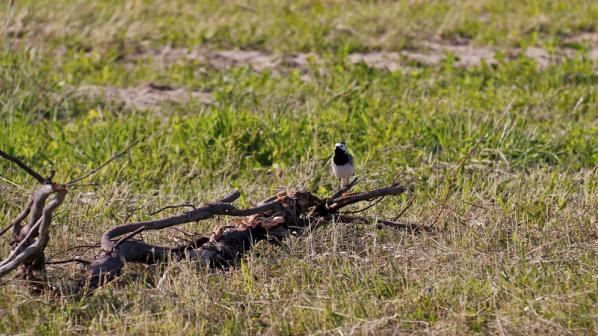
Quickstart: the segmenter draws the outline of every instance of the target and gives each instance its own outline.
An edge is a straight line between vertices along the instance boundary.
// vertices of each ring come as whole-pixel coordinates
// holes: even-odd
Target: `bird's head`
[[[340,152],[345,153],[347,152],[345,143],[344,142],[340,142],[335,144],[335,152]]]

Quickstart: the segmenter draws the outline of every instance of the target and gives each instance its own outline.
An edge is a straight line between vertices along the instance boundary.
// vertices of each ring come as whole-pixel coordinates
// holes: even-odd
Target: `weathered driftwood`
[[[44,251],[49,239],[49,230],[54,212],[63,202],[67,193],[67,188],[88,177],[95,173],[112,161],[126,153],[131,147],[140,141],[136,141],[123,151],[113,156],[106,162],[82,176],[64,184],[52,182],[55,173],[53,169],[46,178],[16,157],[0,150],[1,157],[14,163],[42,185],[31,195],[26,206],[4,230],[0,231],[0,236],[12,228],[11,250],[10,254],[0,262],[0,278],[19,267],[23,266],[25,280],[34,280],[34,284],[41,280],[45,282],[45,258]],[[29,222],[23,226],[22,224],[28,216]],[[42,275],[40,280],[37,276]]]
[[[64,200],[66,194],[66,190],[54,190],[52,185],[45,185],[39,190],[50,189],[48,193],[42,193],[44,203],[51,193],[55,193],[54,197],[46,206],[42,205],[41,214],[34,225],[28,225],[18,230],[17,235],[13,241],[13,248],[10,255],[0,264],[0,278],[15,269],[20,265],[24,266],[26,279],[31,280],[35,280],[33,271],[39,271],[43,274],[45,270],[44,255],[44,251],[49,239],[49,229],[52,219],[52,215],[54,211]]]
[[[26,206],[2,233],[3,234],[12,228],[11,251],[9,255],[0,262],[0,278],[22,265],[25,279],[30,280],[38,280],[35,272],[45,278],[44,250],[49,240],[49,229],[54,211],[64,200],[66,193],[65,186],[51,182],[55,172],[53,170],[47,178],[43,178],[40,174],[17,158],[5,152],[0,150],[0,156],[14,163],[40,183],[40,187],[29,199]],[[29,216],[29,221],[25,226],[21,223]],[[55,195],[51,201],[47,202],[51,195]]]
[[[210,203],[179,215],[156,220],[126,224],[106,231],[101,238],[101,252],[97,259],[85,263],[85,275],[82,282],[92,291],[117,277],[127,263],[137,263],[152,264],[185,259],[199,262],[207,267],[227,267],[234,264],[259,241],[266,240],[277,242],[287,237],[294,231],[300,232],[314,227],[314,223],[322,223],[337,219],[347,222],[368,221],[361,217],[353,217],[338,213],[340,209],[356,203],[404,193],[408,188],[397,184],[365,192],[347,193],[358,181],[354,181],[327,198],[320,198],[306,191],[289,191],[279,193],[260,202],[254,207],[243,209],[236,208],[232,203],[240,197],[240,193],[236,191],[218,201]],[[96,172],[110,162],[121,156],[136,143],[83,176],[65,184],[52,183],[53,170],[46,179],[15,157],[0,151],[0,156],[15,163],[42,184],[28,201],[27,205],[1,233],[5,233],[12,227],[12,252],[0,264],[0,278],[22,265],[26,279],[37,280],[35,270],[45,277],[45,260],[44,251],[49,239],[49,229],[54,211],[62,204],[67,193],[67,188]],[[188,243],[174,247],[155,246],[132,238],[141,232],[159,230],[178,225],[212,218],[217,215],[243,217],[239,224],[234,226],[223,226],[216,228],[210,237],[198,236]],[[422,228],[380,219],[379,224],[415,230]],[[22,224],[29,217],[27,224]]]
[[[321,199],[306,191],[292,191],[280,193],[261,202],[255,208],[239,209],[230,204],[240,196],[237,191],[223,199],[177,216],[157,220],[126,224],[109,230],[104,233],[101,240],[102,252],[98,259],[87,265],[87,287],[92,290],[118,276],[125,264],[130,262],[150,264],[172,260],[188,259],[209,267],[226,267],[235,263],[257,242],[268,239],[279,241],[290,235],[290,230],[305,229],[313,223],[331,220],[335,216],[345,220],[354,221],[356,217],[343,216],[336,213],[342,208],[352,204],[391,195],[400,195],[408,189],[403,186],[394,183],[390,186],[365,192],[346,194],[338,192],[326,199]],[[150,230],[158,230],[180,224],[212,218],[216,215],[246,217],[240,225],[216,228],[211,237],[201,237],[188,244],[172,248],[151,245],[139,240],[130,240],[135,234]],[[125,236],[115,243],[114,239]],[[352,187],[352,182],[344,191]],[[400,224],[388,221],[388,223]]]

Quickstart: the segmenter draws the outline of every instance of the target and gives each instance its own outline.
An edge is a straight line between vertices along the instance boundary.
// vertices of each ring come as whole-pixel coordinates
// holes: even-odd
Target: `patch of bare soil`
[[[323,64],[321,57],[313,53],[298,53],[286,55],[276,55],[254,50],[226,50],[216,51],[198,47],[190,49],[166,47],[158,50],[150,50],[132,55],[127,59],[152,59],[159,67],[178,62],[191,62],[219,69],[224,69],[247,66],[256,71],[271,71],[275,73],[283,73],[292,68],[302,70],[304,79],[309,80],[308,70],[311,64]],[[417,48],[398,52],[375,52],[353,53],[348,56],[347,61],[352,64],[362,63],[372,68],[390,71],[400,70],[406,63],[413,62],[425,65],[437,65],[451,55],[458,66],[467,67],[477,66],[484,62],[488,64],[497,64],[496,56],[497,49],[490,47],[477,47],[465,44],[445,44],[433,42],[420,42]],[[183,103],[194,101],[205,103],[212,103],[212,95],[207,92],[190,91],[180,88],[154,84],[147,84],[129,88],[105,87],[89,85],[82,86],[76,91],[89,95],[102,95],[109,100],[122,101],[128,106],[140,109],[150,109],[168,101]],[[500,51],[510,59],[523,55],[534,60],[542,68],[569,58],[577,57],[578,52],[572,48],[562,48],[550,53],[543,48],[531,47],[524,50],[518,49],[501,49]],[[594,61],[598,60],[598,32],[578,34],[567,39],[566,43],[587,43],[590,47],[588,57]]]
[[[598,32],[585,32],[580,34],[574,35],[566,39],[565,42],[570,44],[577,43],[586,44],[592,46],[589,51],[588,57],[593,60],[598,60]]]
[[[391,71],[395,71],[399,69],[402,57],[401,53],[395,52],[370,52],[366,53],[355,53],[348,55],[348,61],[354,64],[359,63],[363,63],[373,68],[386,70]],[[424,55],[421,56],[425,57]]]
[[[490,47],[476,47],[469,45],[455,45],[449,44],[429,43],[421,43],[424,50],[424,55],[433,55],[432,63],[421,62],[428,64],[438,63],[444,60],[449,53],[455,56],[457,65],[466,67],[479,65],[483,61],[489,64],[496,64],[495,54],[496,50]],[[409,57],[410,53],[405,54]]]
[[[169,86],[150,83],[135,87],[121,88],[110,86],[82,85],[76,90],[80,94],[91,96],[102,96],[108,100],[123,102],[128,107],[140,109],[149,109],[157,107],[166,102],[186,103],[191,101],[195,101],[207,104],[212,102],[212,96],[209,92],[193,91],[189,91],[182,88],[173,88]]]
[[[348,58],[351,63],[364,63],[373,68],[394,71],[399,69],[402,63],[411,61],[425,65],[434,65],[443,62],[450,53],[456,58],[456,65],[466,67],[479,65],[484,61],[489,64],[493,64],[497,62],[494,56],[495,50],[489,47],[474,47],[466,45],[446,45],[435,43],[422,43],[418,49],[406,50],[399,52],[378,52],[356,53],[351,54]]]
[[[594,50],[598,45],[598,32],[584,32],[579,34],[573,35],[565,39],[566,44],[567,43],[588,43],[594,47]]]
[[[193,62],[220,69],[244,66],[248,66],[255,71],[265,71],[284,72],[284,68],[297,68],[307,72],[310,61],[317,63],[321,63],[321,58],[312,53],[302,53],[287,55],[273,55],[258,51],[236,50],[214,51],[197,47],[192,49],[181,49],[167,48],[140,53],[132,56],[134,58],[153,58],[157,64],[163,65],[181,61]],[[484,62],[488,64],[497,64],[495,56],[498,49],[490,47],[477,47],[469,45],[460,45],[423,42],[416,49],[393,52],[376,52],[354,53],[349,55],[347,61],[353,64],[363,63],[373,68],[394,71],[400,69],[402,64],[413,62],[425,65],[435,65],[441,63],[450,55],[454,56],[456,65],[466,67],[476,66]],[[560,62],[564,59],[574,57],[577,53],[574,49],[564,48],[550,54],[545,49],[532,47],[524,50],[518,49],[499,50],[508,57],[516,57],[520,55],[524,55],[536,61],[540,67],[545,67],[550,64]],[[589,57],[593,60],[598,60],[598,46],[590,49]],[[583,37],[584,41],[589,37]]]
[[[307,69],[309,65],[309,58],[318,59],[317,55],[310,53],[303,53],[287,55],[275,55],[253,50],[227,50],[215,51],[198,47],[192,49],[167,47],[160,50],[151,50],[132,55],[132,59],[145,58],[152,58],[159,65],[165,65],[177,62],[194,62],[219,69],[237,67],[248,66],[256,71],[263,71],[267,70],[274,71],[285,67]]]

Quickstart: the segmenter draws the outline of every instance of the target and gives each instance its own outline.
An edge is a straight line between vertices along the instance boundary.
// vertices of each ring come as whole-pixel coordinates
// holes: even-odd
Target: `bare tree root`
[[[240,193],[236,191],[217,201],[198,207],[188,204],[166,207],[160,210],[185,206],[194,209],[179,215],[156,220],[126,224],[109,229],[102,235],[100,245],[102,251],[96,260],[88,261],[75,258],[61,261],[46,262],[44,252],[49,240],[49,230],[54,212],[63,202],[69,188],[92,175],[114,160],[123,156],[138,140],[123,151],[113,156],[107,161],[80,177],[63,184],[53,182],[54,170],[45,178],[17,158],[0,150],[0,156],[16,164],[42,185],[29,199],[26,206],[1,233],[3,234],[12,228],[11,252],[0,264],[0,278],[19,267],[23,267],[25,279],[45,284],[45,264],[76,262],[84,265],[85,273],[82,281],[77,282],[91,292],[119,276],[127,263],[153,264],[187,259],[211,268],[224,268],[233,265],[259,241],[265,240],[278,244],[293,232],[304,232],[320,224],[336,220],[369,223],[367,218],[347,216],[347,213],[358,213],[375,205],[370,205],[358,211],[340,213],[341,208],[364,201],[378,201],[386,196],[399,195],[407,191],[407,187],[394,183],[389,186],[365,192],[349,193],[350,189],[358,183],[356,179],[327,198],[320,198],[307,191],[291,190],[279,193],[260,202],[254,207],[243,209],[235,207],[232,203],[240,197]],[[192,240],[180,246],[170,247],[152,245],[133,238],[141,232],[160,230],[186,223],[209,219],[215,216],[228,216],[239,217],[237,225],[216,227],[210,236],[193,236]],[[428,230],[423,227],[379,219],[378,224],[401,229]]]
[[[78,182],[90,176],[115,159],[121,156],[133,146],[139,142],[136,141],[124,151],[112,157],[102,165],[92,170],[83,176],[65,184],[56,183],[52,181],[56,171],[51,171],[48,177],[44,177],[19,159],[1,150],[0,156],[14,163],[41,184],[37,190],[29,199],[26,206],[6,228],[1,231],[2,235],[12,227],[11,251],[9,255],[0,262],[0,279],[22,265],[24,278],[30,282],[36,290],[40,289],[38,284],[45,285],[46,281],[45,270],[46,261],[44,251],[50,238],[49,231],[54,212],[63,202],[67,193],[67,187],[73,186]],[[22,224],[28,217],[29,221],[24,225]]]
[[[0,156],[14,163],[42,184],[37,191],[31,196],[25,208],[11,223],[2,233],[12,227],[11,253],[0,262],[0,278],[19,267],[23,265],[23,274],[25,279],[36,285],[40,281],[45,282],[45,263],[44,251],[49,239],[49,229],[54,211],[64,200],[67,191],[64,185],[51,182],[55,172],[53,170],[47,178],[43,178],[40,174],[17,158],[0,150]],[[29,217],[28,223],[22,226],[22,222]],[[48,202],[51,195],[55,196]]]
[[[351,222],[359,220],[368,222],[366,218],[345,216],[338,213],[340,209],[359,202],[373,200],[384,196],[399,195],[407,191],[406,187],[396,184],[366,192],[345,194],[357,181],[353,181],[348,188],[339,191],[330,197],[322,199],[306,191],[294,191],[282,192],[259,203],[255,207],[244,209],[237,208],[231,203],[241,195],[236,191],[223,199],[213,202],[180,215],[157,220],[126,224],[106,231],[101,237],[102,254],[95,260],[86,266],[87,274],[85,280],[85,287],[92,291],[120,275],[125,264],[129,262],[151,264],[185,259],[197,262],[211,268],[223,268],[233,265],[259,241],[266,240],[276,243],[289,236],[291,230],[306,229],[314,223],[328,222],[336,218]],[[133,236],[143,231],[158,230],[177,225],[212,218],[217,215],[243,217],[237,226],[217,227],[210,237],[198,237],[188,244],[172,248],[151,245],[139,240],[130,240]],[[384,221],[387,225],[399,228],[399,223]],[[115,239],[125,236],[115,243]],[[409,229],[417,230],[414,226]]]
[[[34,273],[37,271],[44,277],[45,275],[44,250],[49,239],[49,229],[52,219],[52,215],[55,210],[64,200],[67,191],[59,185],[55,184],[44,184],[36,194],[32,205],[31,216],[31,223],[21,228],[18,222],[13,226],[14,239],[12,244],[13,248],[10,255],[0,263],[0,278],[23,264],[25,278],[28,280],[38,280]],[[47,199],[52,193],[55,197],[45,205]]]

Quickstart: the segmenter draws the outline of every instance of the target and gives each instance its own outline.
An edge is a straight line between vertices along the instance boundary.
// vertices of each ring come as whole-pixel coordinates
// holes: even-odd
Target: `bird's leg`
[[[343,189],[347,187],[349,183],[349,178],[342,178],[340,179],[341,181],[341,189]]]

